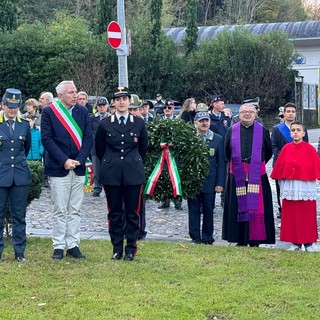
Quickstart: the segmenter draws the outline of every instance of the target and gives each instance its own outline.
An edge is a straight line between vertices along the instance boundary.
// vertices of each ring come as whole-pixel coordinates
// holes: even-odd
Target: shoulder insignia
[[[115,121],[115,115],[113,115],[115,114],[111,115],[111,123],[114,123]]]
[[[130,114],[130,122],[134,122],[134,116]]]

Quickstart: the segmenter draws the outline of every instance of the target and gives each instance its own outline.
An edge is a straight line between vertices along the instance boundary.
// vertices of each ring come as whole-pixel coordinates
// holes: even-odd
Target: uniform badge
[[[215,154],[215,148],[209,148],[209,154],[210,156],[214,156]]]
[[[228,126],[228,121],[226,120],[223,121],[224,126]]]
[[[138,142],[138,138],[136,137],[134,137],[134,142],[137,143]]]

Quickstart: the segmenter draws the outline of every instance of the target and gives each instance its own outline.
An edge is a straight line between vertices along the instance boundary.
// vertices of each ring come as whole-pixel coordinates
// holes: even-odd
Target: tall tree
[[[198,0],[187,0],[187,20],[186,33],[186,37],[184,41],[185,51],[187,55],[196,50],[197,46],[198,31],[197,24],[197,8]]]
[[[109,23],[113,20],[116,20],[116,10],[115,1],[111,0],[97,0],[96,13],[96,33],[98,34],[102,34],[106,32],[106,28]]]
[[[0,10],[0,30],[3,31],[10,31],[14,30],[17,26],[17,10],[16,1],[12,0],[3,0],[1,1]]]
[[[308,17],[311,20],[320,20],[320,4],[319,0],[303,0],[303,4]]]
[[[161,0],[151,0],[151,4],[150,8],[151,12],[151,25],[152,23],[151,30],[151,37],[152,41],[151,41],[153,46],[159,45],[160,36],[162,31],[161,28],[162,28],[161,23],[161,17],[163,1]]]

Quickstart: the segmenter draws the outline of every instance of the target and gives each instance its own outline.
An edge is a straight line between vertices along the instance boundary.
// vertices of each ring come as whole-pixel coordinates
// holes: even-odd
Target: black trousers
[[[123,253],[124,238],[127,238],[125,249],[125,253],[131,253],[135,255],[137,251],[137,247],[136,243],[139,235],[140,225],[139,217],[140,213],[141,199],[142,185],[124,186],[120,186],[102,185],[106,194],[109,212],[108,217],[109,232],[114,253]],[[124,204],[125,210],[122,209]]]
[[[201,241],[210,243],[214,243],[213,233],[214,229],[213,216],[213,212],[215,200],[215,193],[204,193],[200,192],[194,199],[188,198],[187,202],[188,202],[189,228],[189,234],[192,240]],[[201,207],[202,209],[203,218],[202,225],[202,233],[200,229],[201,223]]]
[[[10,204],[10,214],[12,222],[12,242],[14,251],[17,255],[25,252],[26,244],[26,220],[25,222],[26,214],[27,200],[29,185],[23,186],[19,186],[13,185],[9,187],[0,187],[0,254],[2,253],[4,245],[3,232],[4,226],[4,222],[6,215],[7,200]]]

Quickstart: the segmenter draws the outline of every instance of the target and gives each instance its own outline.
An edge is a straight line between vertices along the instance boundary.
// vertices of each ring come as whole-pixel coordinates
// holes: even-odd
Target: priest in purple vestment
[[[272,158],[272,148],[269,130],[265,128],[257,121],[255,121],[256,114],[256,110],[254,106],[250,104],[243,104],[240,108],[239,117],[240,121],[229,128],[225,138],[225,149],[226,157],[229,162],[229,169],[223,218],[222,239],[235,243],[239,246],[258,246],[263,243],[271,244],[275,243],[275,232],[271,189],[266,171],[266,163]]]

